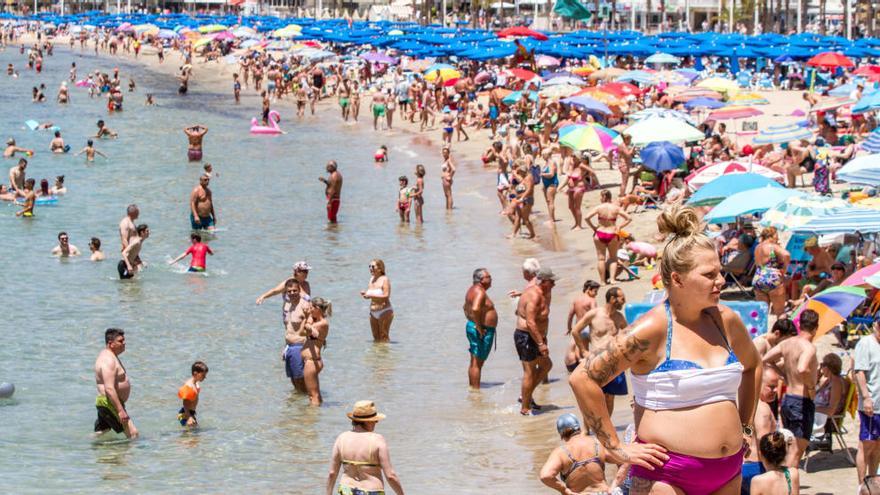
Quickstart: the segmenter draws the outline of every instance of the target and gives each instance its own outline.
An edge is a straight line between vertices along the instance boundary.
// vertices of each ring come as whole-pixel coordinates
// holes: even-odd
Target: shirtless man
[[[626,303],[625,293],[618,287],[610,287],[606,293],[606,306],[593,308],[584,314],[573,327],[572,331],[576,338],[580,338],[580,332],[589,325],[590,330],[587,336],[585,346],[588,350],[592,346],[600,349],[613,344],[616,340],[618,335],[628,324],[625,317],[621,311]],[[628,392],[625,373],[621,373],[602,388],[609,414],[613,413],[615,396],[626,396]]]
[[[54,137],[50,143],[50,151],[53,153],[65,153],[70,149],[65,147],[65,144],[60,131],[54,131]]]
[[[14,138],[9,138],[6,143],[6,147],[3,154],[4,158],[9,158],[14,157],[15,153],[23,153],[29,156],[33,155],[34,151],[30,149],[23,148],[16,146],[16,142]]]
[[[763,357],[774,347],[787,338],[797,335],[797,329],[791,320],[787,318],[780,318],[774,324],[770,332],[756,337],[753,342],[759,353]]]
[[[147,224],[141,224],[137,226],[135,235],[130,238],[127,245],[122,253],[122,260],[118,263],[117,267],[120,279],[130,279],[145,266],[139,256],[143,241],[149,237],[150,232]]]
[[[771,406],[776,404],[778,387],[781,377],[775,368],[767,366],[763,368],[762,384],[756,409],[752,435],[745,437],[748,443],[747,454],[744,459],[742,470],[742,487],[749,486],[751,478],[766,471],[761,462],[758,446],[759,439],[777,429],[777,422]]]
[[[216,218],[212,197],[212,193],[208,186],[210,179],[207,175],[203,174],[199,180],[199,184],[193,189],[190,199],[190,214],[191,226],[193,230],[206,230],[211,231],[215,230]]]
[[[77,256],[81,254],[79,250],[76,246],[69,243],[69,237],[67,233],[62,231],[57,236],[59,243],[52,251],[52,256],[65,257]]]
[[[136,204],[130,204],[127,208],[127,215],[119,222],[119,231],[121,243],[121,251],[124,251],[133,237],[136,236],[136,228],[134,222],[139,216],[139,210]]]
[[[125,339],[123,329],[110,328],[105,331],[105,347],[99,354],[96,360],[94,368],[98,395],[96,400],[97,416],[94,426],[94,431],[100,434],[112,429],[117,433],[124,432],[129,439],[138,437],[138,431],[124,406],[130,395],[131,385],[124,367],[118,357],[125,351]]]
[[[106,159],[108,158],[107,155],[100,151],[95,148],[93,139],[87,139],[87,145],[73,156],[78,156],[85,153],[87,158],[87,161],[91,162],[95,160],[95,155],[99,155]]]
[[[467,320],[466,329],[466,335],[469,343],[470,361],[468,373],[470,388],[480,389],[482,366],[490,354],[495,335],[498,318],[493,302],[486,293],[492,284],[492,277],[486,268],[477,268],[473,274],[473,284],[467,291],[463,308],[464,313]]]
[[[618,168],[621,175],[621,180],[619,192],[619,196],[622,197],[626,195],[626,187],[629,181],[631,171],[635,167],[634,162],[635,148],[632,144],[631,136],[625,133],[620,136],[622,136],[622,142],[617,146]],[[633,183],[633,188],[636,186]]]
[[[812,341],[819,324],[819,316],[814,310],[806,309],[800,315],[800,333],[794,337],[784,340],[768,352],[764,357],[764,364],[779,366],[783,373],[787,387],[786,393],[781,402],[781,417],[783,425],[793,433],[797,442],[796,455],[790,455],[787,459],[787,465],[791,468],[797,468],[799,461],[808,445],[812,434],[815,412],[814,400],[818,376],[818,364],[816,348]]]
[[[328,221],[333,224],[337,223],[337,215],[340,207],[341,195],[341,191],[343,183],[343,178],[341,174],[337,169],[337,164],[334,160],[330,160],[325,167],[328,174],[327,178],[322,177],[317,180],[325,184],[325,194],[327,201],[327,213]]]
[[[114,131],[107,127],[104,120],[98,120],[96,124],[99,129],[94,137],[97,138],[109,137],[110,138],[117,138],[118,134]]]
[[[587,352],[585,341],[589,336],[590,327],[586,327],[582,330],[580,335],[573,335],[572,334],[573,323],[580,320],[587,312],[597,307],[596,299],[600,285],[595,280],[587,280],[584,284],[582,294],[577,297],[572,303],[566,322],[567,330],[566,334],[573,337],[572,342],[565,358],[565,365],[569,372],[573,372],[574,370],[586,356]]]
[[[812,258],[809,264],[815,267],[817,273],[831,274],[831,267],[834,262],[834,260],[825,248],[823,248],[818,245],[818,239],[815,237],[810,237],[804,241],[804,249]]]
[[[537,283],[528,287],[521,295],[516,309],[517,321],[514,337],[515,346],[523,368],[523,377],[521,389],[521,415],[528,416],[533,414],[531,410],[540,408],[532,399],[532,394],[537,386],[547,377],[552,366],[547,345],[547,332],[549,320],[549,300],[552,289],[555,284],[556,277],[549,268],[543,268],[537,271],[536,277]]]
[[[185,128],[184,131],[188,139],[188,151],[187,153],[189,161],[200,161],[202,158],[203,137],[208,131],[208,127],[199,124]]]
[[[26,178],[26,174],[25,173],[28,163],[25,158],[21,158],[16,166],[12,167],[9,171],[9,180],[12,191],[16,196],[24,196],[24,186]]]
[[[308,339],[303,324],[306,320],[310,310],[310,303],[306,298],[302,297],[300,283],[295,279],[291,278],[285,282],[285,293],[286,299],[283,312],[286,345],[282,352],[281,358],[285,365],[286,374],[297,391],[303,393],[307,393],[304,377],[302,354],[303,346]]]

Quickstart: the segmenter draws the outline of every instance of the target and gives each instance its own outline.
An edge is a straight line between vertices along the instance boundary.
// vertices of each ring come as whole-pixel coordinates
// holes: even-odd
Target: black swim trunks
[[[787,394],[783,397],[781,405],[781,413],[783,426],[791,431],[796,438],[810,440],[812,433],[815,415],[815,405],[812,399],[800,396]]]
[[[117,266],[118,274],[119,272],[120,279],[130,279],[134,277],[134,274],[128,271],[128,269],[124,261],[120,260]]]
[[[520,361],[528,362],[536,360],[539,356],[538,345],[527,331],[517,329],[514,333],[514,339],[515,345]]]
[[[94,425],[94,432],[104,432],[112,429],[116,433],[121,433],[124,431],[124,427],[121,422],[116,411],[113,409],[99,405],[96,405],[97,413],[97,418]],[[124,403],[122,403],[124,409]]]

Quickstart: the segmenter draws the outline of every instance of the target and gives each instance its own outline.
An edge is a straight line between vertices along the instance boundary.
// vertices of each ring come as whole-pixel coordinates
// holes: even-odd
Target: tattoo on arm
[[[591,353],[590,357],[584,368],[590,378],[601,385],[606,384],[610,379],[618,374],[618,367],[621,362],[630,362],[648,349],[650,344],[647,340],[639,338],[635,333],[627,336],[622,344],[613,341]]]

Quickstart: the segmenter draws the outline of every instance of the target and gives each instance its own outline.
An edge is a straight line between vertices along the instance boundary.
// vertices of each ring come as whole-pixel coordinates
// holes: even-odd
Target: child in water
[[[408,178],[405,176],[399,176],[399,193],[397,207],[400,217],[400,221],[408,223],[410,222],[410,212],[412,193],[411,189],[408,186]]]
[[[388,149],[386,145],[381,145],[374,155],[375,162],[377,163],[388,162]]]
[[[203,361],[197,361],[191,365],[191,377],[178,389],[178,397],[183,401],[177,417],[181,425],[185,427],[194,427],[198,426],[196,415],[200,391],[201,391],[200,382],[204,381],[208,372],[208,367]]]
[[[176,263],[188,255],[192,255],[191,264],[188,270],[190,272],[202,272],[206,271],[206,255],[213,255],[214,253],[208,245],[201,242],[202,240],[201,236],[194,232],[191,236],[191,241],[192,245],[183,253],[168,264],[171,265]]]

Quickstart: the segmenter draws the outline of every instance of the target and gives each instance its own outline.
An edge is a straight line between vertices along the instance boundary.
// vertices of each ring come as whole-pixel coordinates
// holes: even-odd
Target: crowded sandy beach
[[[2,463],[22,462],[10,480],[17,493],[52,491],[380,493],[546,493],[581,494],[876,493],[880,458],[880,330],[877,190],[880,179],[880,135],[876,121],[879,42],[812,35],[716,36],[706,54],[692,52],[710,33],[613,39],[612,55],[592,54],[596,33],[545,33],[520,26],[498,31],[338,20],[217,18],[94,16],[49,23],[14,19],[2,23],[3,100],[8,178],[0,191],[3,258],[9,260],[10,331],[0,361]],[[723,56],[733,37],[750,55]],[[394,38],[408,35],[422,45],[400,48]],[[67,484],[44,479],[42,472],[56,472]],[[429,35],[450,40],[445,53]]]

